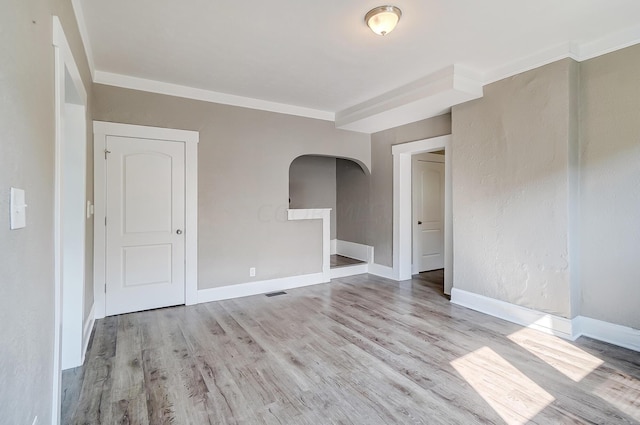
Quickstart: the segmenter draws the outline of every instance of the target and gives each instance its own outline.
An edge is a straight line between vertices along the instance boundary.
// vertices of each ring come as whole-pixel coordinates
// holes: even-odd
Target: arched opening
[[[372,249],[368,240],[369,214],[369,196],[370,174],[366,166],[352,159],[317,155],[303,155],[292,161],[289,171],[289,209],[307,209],[326,208],[330,209],[330,263],[331,269],[367,264],[372,261]]]

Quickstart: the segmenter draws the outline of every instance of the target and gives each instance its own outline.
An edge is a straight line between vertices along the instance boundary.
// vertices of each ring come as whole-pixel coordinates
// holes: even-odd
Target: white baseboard
[[[330,269],[329,274],[330,278],[333,279],[350,276],[361,274],[368,274],[369,264],[356,264],[349,266],[343,266],[335,268]]]
[[[372,262],[368,265],[369,267],[368,273],[381,277],[393,280],[397,280],[394,275],[393,268],[391,267],[380,265]]]
[[[581,316],[574,319],[576,334],[589,337],[595,339],[632,350],[640,352],[640,330],[587,317]]]
[[[337,240],[336,239],[332,239],[331,241],[330,239],[330,255],[336,255]]]
[[[88,316],[84,324],[83,331],[83,340],[82,355],[81,359],[83,365],[84,363],[86,354],[91,334],[94,327],[95,321],[95,302],[92,306]]]
[[[222,287],[198,290],[197,299],[198,303],[216,301],[254,295],[290,289],[328,282],[323,273],[316,273],[312,274],[258,281],[232,285]]]
[[[567,339],[574,341],[581,336],[585,336],[632,350],[640,352],[640,330],[591,318],[580,316],[570,319],[553,315],[524,307],[458,289],[453,287],[451,295],[451,302],[458,305],[465,307],[524,326],[535,329]]]
[[[373,261],[373,247],[367,245],[345,241],[340,240],[336,240],[336,248],[335,252],[336,254],[356,259],[370,263]]]
[[[487,314],[527,327],[539,330],[543,332],[571,340],[578,337],[574,334],[572,320],[531,309],[473,293],[458,289],[454,287],[451,293],[451,302],[455,304]]]

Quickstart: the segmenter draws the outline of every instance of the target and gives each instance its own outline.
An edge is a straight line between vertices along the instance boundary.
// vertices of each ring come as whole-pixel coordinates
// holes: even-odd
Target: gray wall
[[[290,208],[332,208],[330,238],[363,244],[368,244],[369,194],[369,173],[364,171],[360,165],[352,161],[340,158],[305,155],[294,160],[291,165],[289,175],[289,184]]]
[[[393,224],[392,218],[393,206],[393,158],[391,152],[392,145],[414,141],[451,134],[451,114],[443,115],[372,134],[371,139],[371,159],[370,206],[369,231],[370,237],[369,244],[374,246],[375,263],[390,267],[392,266],[392,248],[393,240],[392,236]]]
[[[631,47],[581,63],[581,118],[580,203],[581,211],[580,242],[582,294],[583,300],[582,315],[640,329],[640,72],[640,45]]]
[[[585,316],[638,329],[640,325],[638,310],[640,265],[637,260],[640,237],[640,132],[640,46],[634,46],[577,64],[567,59],[485,86],[485,97],[453,108],[453,141],[452,146],[454,237],[454,287],[565,317]]]
[[[568,170],[570,135],[571,76],[575,74],[576,62],[567,59],[485,86],[483,98],[452,108],[452,146],[454,287],[493,298],[566,317],[571,317],[568,225],[569,191]]]
[[[59,15],[90,96],[90,77],[70,1],[33,1],[13,0],[4,2],[0,16],[0,55],[3,59],[0,63],[0,196],[0,315],[2,348],[0,352],[0,403],[2,414],[0,422],[8,424],[31,424],[37,414],[40,424],[51,423],[53,354],[54,276],[53,250],[54,172],[54,60],[52,42],[52,15]],[[27,228],[9,231],[9,191],[11,186],[26,189],[27,203]]]
[[[318,208],[331,208],[331,222],[330,239],[336,239],[336,157],[326,157],[305,155],[295,159],[291,164],[289,172],[289,188],[290,208],[295,209]]]
[[[370,174],[366,172],[357,164],[352,161],[337,158],[336,167],[337,197],[337,239],[366,245],[370,245],[369,227],[368,223],[369,219]]]
[[[199,156],[199,288],[203,289],[251,281],[321,272],[321,226],[319,220],[288,222],[286,218],[289,194],[289,169],[293,160],[302,155],[311,154],[353,158],[370,166],[370,135],[339,130],[330,122],[215,104],[101,85],[94,85],[94,119],[108,121],[200,131]],[[249,267],[257,267],[256,278],[249,278]]]

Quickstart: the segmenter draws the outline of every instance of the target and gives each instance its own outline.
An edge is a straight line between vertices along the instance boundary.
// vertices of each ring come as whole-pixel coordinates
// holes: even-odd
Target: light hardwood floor
[[[344,256],[335,254],[330,256],[330,268],[334,268],[353,265],[358,264],[364,264],[365,262],[363,261]]]
[[[412,281],[398,283],[369,275],[351,276],[326,284],[286,291],[287,295],[272,297],[258,296],[186,307],[166,308],[98,320],[85,366],[64,373],[64,424],[470,424],[474,423],[545,424],[584,423],[615,424],[640,423],[640,354],[585,338],[572,343],[453,305],[442,295],[441,273],[417,275]]]

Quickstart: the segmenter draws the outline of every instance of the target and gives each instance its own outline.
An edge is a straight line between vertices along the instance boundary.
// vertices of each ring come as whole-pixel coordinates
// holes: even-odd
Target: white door
[[[106,316],[185,303],[185,248],[183,231],[185,219],[185,163],[184,143],[158,140],[112,136],[107,136],[106,141],[106,289]]]
[[[445,177],[444,156],[431,154],[427,156],[430,160],[414,160],[412,166],[413,174],[412,178],[413,220],[413,273],[416,273],[444,268],[444,189]]]

